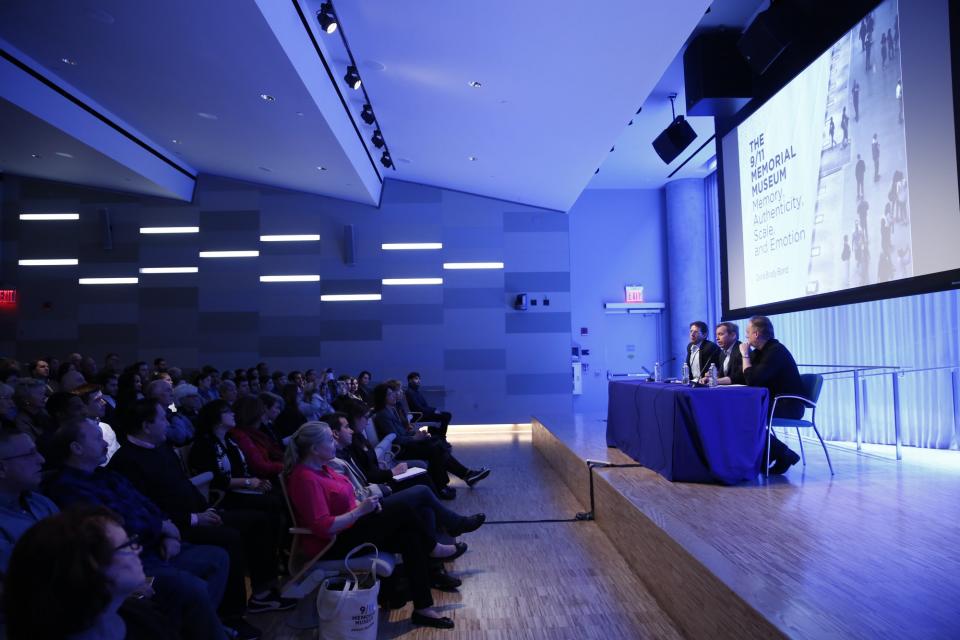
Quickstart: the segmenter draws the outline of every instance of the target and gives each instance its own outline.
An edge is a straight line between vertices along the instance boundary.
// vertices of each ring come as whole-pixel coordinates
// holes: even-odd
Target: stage
[[[858,453],[845,446],[829,446],[836,474],[832,479],[818,442],[804,439],[808,466],[798,463],[786,475],[733,486],[673,483],[647,468],[595,469],[595,520],[685,636],[696,638],[794,637],[799,638],[952,638],[960,635],[960,561],[955,550],[960,546],[960,452],[934,452],[932,456],[906,456],[903,462]],[[618,450],[606,448],[606,424],[601,416],[542,415],[533,420],[533,443],[586,508],[589,504],[587,458],[622,464],[633,462]],[[796,436],[782,439],[797,451]]]

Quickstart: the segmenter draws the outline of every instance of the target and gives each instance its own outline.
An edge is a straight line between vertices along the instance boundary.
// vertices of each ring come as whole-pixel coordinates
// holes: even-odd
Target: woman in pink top
[[[308,422],[300,427],[290,439],[286,452],[286,468],[290,470],[288,480],[289,494],[299,525],[310,529],[315,534],[304,539],[304,552],[311,555],[318,553],[335,539],[323,556],[328,559],[342,557],[358,544],[370,542],[382,550],[400,553],[403,557],[413,597],[414,609],[411,620],[415,624],[447,629],[455,625],[450,618],[440,616],[434,609],[430,586],[430,558],[451,560],[460,555],[465,548],[437,543],[429,534],[418,514],[410,507],[402,503],[381,506],[377,497],[369,495],[358,502],[350,481],[327,465],[335,456],[335,442],[329,426],[320,422]]]

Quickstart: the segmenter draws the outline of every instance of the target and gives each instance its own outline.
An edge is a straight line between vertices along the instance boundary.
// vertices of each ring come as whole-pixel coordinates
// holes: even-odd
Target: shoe
[[[263,634],[260,629],[248,623],[242,618],[235,618],[224,622],[224,626],[228,636],[235,640],[259,640]]]
[[[448,528],[449,536],[457,537],[465,533],[473,532],[482,526],[486,519],[486,515],[482,512],[466,517],[462,518],[460,526]]]
[[[451,500],[455,499],[456,495],[456,490],[452,487],[446,486],[448,487],[444,487],[438,491],[438,497],[443,500]]]
[[[431,574],[431,587],[443,591],[456,591],[456,589],[462,585],[462,581],[454,576],[450,576],[446,571],[441,570]]]
[[[247,609],[248,613],[253,614],[270,611],[284,611],[292,609],[296,607],[298,603],[297,599],[282,598],[278,590],[273,589],[266,596],[262,597],[252,596],[248,602]]]
[[[490,475],[490,470],[482,467],[481,469],[477,470],[471,471],[464,480],[469,487],[473,487],[476,483],[482,480]]]
[[[768,473],[775,475],[783,475],[787,470],[801,459],[799,455],[791,450],[788,450],[784,455],[776,460],[771,466]]]
[[[455,552],[447,556],[437,557],[433,558],[444,562],[450,562],[457,559],[461,556],[467,551],[468,547],[467,543],[463,542],[457,542],[454,544],[455,548]]]
[[[413,625],[426,626],[441,629],[454,629],[454,624],[453,620],[447,617],[435,618],[421,614],[415,611],[411,614],[411,621]]]

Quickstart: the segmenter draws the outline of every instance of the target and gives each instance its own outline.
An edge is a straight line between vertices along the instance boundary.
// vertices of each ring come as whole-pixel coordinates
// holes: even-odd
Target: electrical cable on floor
[[[550,523],[562,523],[592,521],[595,519],[594,476],[593,472],[595,468],[636,468],[645,466],[637,463],[625,464],[618,464],[588,459],[586,462],[588,470],[590,494],[590,510],[586,512],[579,512],[572,518],[535,519],[525,520],[506,520],[486,521],[484,525],[499,524],[527,524]]]

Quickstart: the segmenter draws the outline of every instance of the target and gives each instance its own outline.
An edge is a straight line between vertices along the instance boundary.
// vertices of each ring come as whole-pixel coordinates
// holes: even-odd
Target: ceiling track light
[[[388,151],[384,151],[381,157],[381,161],[382,165],[386,168],[390,168],[394,165],[390,155]]]
[[[384,147],[385,141],[380,130],[376,129],[371,137],[371,141],[375,147],[379,149]]]
[[[333,10],[332,2],[324,2],[316,15],[321,28],[325,33],[330,34],[334,33],[338,29],[338,24],[335,13]]]
[[[347,69],[347,73],[345,74],[344,79],[347,84],[351,89],[358,90],[361,86],[362,82],[356,66],[350,65]]]
[[[362,120],[368,125],[373,125],[376,120],[372,107],[368,102],[363,107],[361,114]]]

